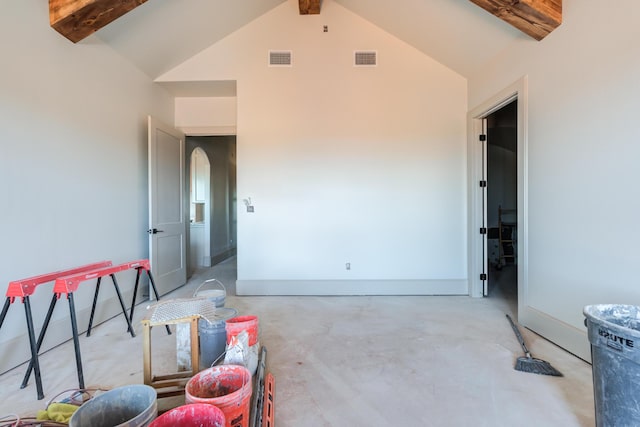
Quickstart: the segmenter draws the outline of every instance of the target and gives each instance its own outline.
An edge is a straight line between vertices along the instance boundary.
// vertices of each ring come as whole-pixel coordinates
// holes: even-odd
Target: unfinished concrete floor
[[[505,312],[515,316],[512,285],[505,281],[494,287],[490,298],[478,299],[466,297],[235,297],[235,257],[209,269],[198,271],[185,286],[162,298],[190,297],[200,283],[209,278],[217,278],[228,286],[227,307],[235,307],[242,314],[256,314],[260,319],[260,342],[268,349],[267,368],[276,378],[276,425],[281,426],[553,426],[591,426],[595,425],[591,371],[590,365],[525,329],[520,328],[534,356],[548,361],[565,375],[561,378],[519,372],[512,369],[521,349],[505,317]],[[142,382],[142,330],[140,320],[144,314],[146,303],[138,307],[134,322],[137,337],[132,338],[125,332],[123,319],[119,316],[97,326],[89,338],[81,337],[86,387],[110,388]],[[59,392],[77,386],[72,342],[68,342],[40,356],[46,398],[38,402],[33,378],[26,389],[19,390],[25,364],[0,376],[0,417],[9,413],[34,414]],[[154,341],[163,328],[154,328]],[[154,345],[154,355],[161,348]],[[162,357],[171,358],[169,350]]]

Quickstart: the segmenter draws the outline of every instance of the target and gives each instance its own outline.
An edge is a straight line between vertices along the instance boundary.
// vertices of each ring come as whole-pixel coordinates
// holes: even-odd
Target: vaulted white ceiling
[[[150,0],[98,31],[95,35],[132,62],[145,73],[154,79],[287,0]],[[518,42],[537,43],[516,29],[467,0],[333,0],[339,4],[397,37],[462,75],[467,77],[475,67],[479,67],[511,44]],[[290,0],[293,7],[297,7],[297,1]]]
[[[476,67],[480,66],[517,40],[536,42],[518,30],[467,0],[335,0],[336,2],[418,49],[434,59],[466,77]]]
[[[98,37],[136,65],[153,79],[169,70],[247,24],[286,0],[150,0],[94,33]]]

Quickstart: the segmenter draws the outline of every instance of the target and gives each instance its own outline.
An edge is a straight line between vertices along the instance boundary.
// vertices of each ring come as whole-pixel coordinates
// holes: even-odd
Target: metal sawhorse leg
[[[38,401],[44,398],[43,390],[38,355],[42,342],[43,335],[36,340],[30,301],[30,296],[34,293],[37,286],[41,284],[50,282],[64,275],[75,274],[80,272],[112,265],[110,260],[100,262],[74,268],[10,282],[6,294],[7,298],[0,314],[0,329],[4,321],[10,305],[15,301],[15,298],[21,298],[24,306],[31,353],[31,358],[29,366],[29,372],[35,371]],[[21,388],[25,388],[27,383],[27,378],[22,383]],[[47,318],[48,323],[51,313],[48,313]]]
[[[135,338],[135,333],[132,325],[133,307],[142,268],[146,270],[149,276],[154,294],[159,299],[158,293],[150,271],[150,265],[148,260],[140,260],[113,266],[108,266],[77,274],[73,274],[57,278],[54,285],[53,296],[37,345],[38,350],[45,335],[55,305],[61,294],[66,294],[68,299],[72,331],[79,388],[84,388],[84,379],[75,306],[74,293],[82,282],[93,279],[97,280],[87,333],[90,337],[102,277],[110,276],[112,280],[123,314],[127,323],[127,331]],[[137,269],[137,276],[131,310],[131,315],[128,315],[116,278],[115,273],[129,269]],[[23,386],[27,382],[31,372],[35,368],[35,364],[30,364],[23,380]],[[167,325],[167,333],[171,333]]]
[[[150,284],[150,286],[154,294],[156,301],[160,301],[160,297],[155,284],[150,268],[150,266],[147,259],[146,264],[135,267],[137,271],[136,278],[130,311],[130,321],[133,321],[134,310],[138,288],[141,274],[143,269],[146,271]],[[171,332],[169,325],[165,325],[166,331],[170,336]]]
[[[37,397],[39,401],[44,398],[38,355],[39,346],[36,343],[32,314],[28,295],[23,298],[23,304],[25,308],[25,313],[30,346],[31,358],[30,365],[35,372],[36,380]],[[12,302],[12,297],[7,297],[2,311],[0,314],[0,328],[1,328],[7,313],[9,307]]]

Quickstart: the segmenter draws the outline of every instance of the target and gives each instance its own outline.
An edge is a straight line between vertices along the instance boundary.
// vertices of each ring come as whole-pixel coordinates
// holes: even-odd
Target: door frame
[[[210,267],[222,261],[221,257],[228,257],[237,254],[237,240],[233,242],[236,246],[228,249],[224,252],[212,255],[211,248],[213,233],[213,225],[214,219],[213,215],[214,199],[213,177],[214,169],[214,156],[209,154],[203,146],[196,144],[196,147],[200,147],[204,152],[209,162],[210,166],[209,188],[207,192],[209,199],[205,222],[205,232],[209,241],[208,258],[209,265],[204,267]],[[235,137],[237,142],[237,134],[234,128],[229,130],[220,128],[216,131],[207,129],[196,131],[190,128],[181,127],[177,129],[185,133],[185,181],[186,185],[185,196],[185,211],[187,215],[187,224],[189,220],[190,199],[189,195],[190,165],[190,159],[194,149],[187,153],[187,139],[191,137]],[[237,214],[236,210],[231,208],[230,204],[226,202],[225,207],[229,230],[230,237],[234,235],[231,229],[232,215]],[[190,227],[187,227],[187,264],[190,266],[192,254],[190,252],[191,236]],[[230,201],[229,194],[229,182],[227,182],[225,193],[226,199]],[[188,278],[192,276],[193,272],[188,268]],[[233,174],[237,177],[237,171]]]
[[[479,231],[482,226],[483,210],[482,189],[479,184],[485,167],[482,147],[477,138],[483,131],[482,124],[486,117],[517,98],[517,211],[518,233],[517,251],[518,255],[518,318],[525,314],[528,303],[528,166],[528,91],[527,76],[523,76],[515,82],[487,99],[468,113],[467,117],[468,123],[468,197],[469,206],[468,229],[469,242],[468,249],[469,292],[472,297],[482,297],[484,288],[480,275],[483,271],[483,265],[488,255],[483,248],[485,244]]]

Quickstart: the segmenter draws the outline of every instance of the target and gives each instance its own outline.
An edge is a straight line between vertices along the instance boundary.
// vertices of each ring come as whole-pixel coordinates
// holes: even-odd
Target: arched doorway
[[[211,267],[210,240],[211,233],[210,230],[211,225],[210,216],[211,190],[210,192],[211,172],[210,161],[205,151],[201,147],[197,147],[191,152],[190,161],[190,248],[189,265],[191,270],[203,267]]]

